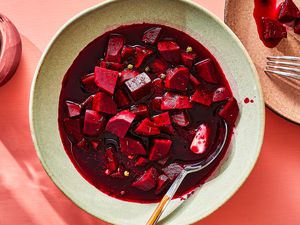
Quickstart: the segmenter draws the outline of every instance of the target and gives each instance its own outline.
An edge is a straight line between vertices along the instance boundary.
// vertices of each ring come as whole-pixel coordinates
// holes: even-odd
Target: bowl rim
[[[260,117],[260,123],[261,125],[258,132],[259,135],[257,143],[257,150],[252,164],[249,168],[243,175],[240,180],[236,181],[236,187],[230,191],[226,197],[217,205],[213,205],[212,210],[205,213],[201,220],[203,219],[221,207],[225,203],[239,190],[246,180],[253,169],[255,165],[260,154],[264,138],[265,126],[265,107],[262,89],[257,71],[252,60],[245,47],[234,33],[221,19],[204,7],[198,3],[188,0],[176,0],[188,5],[197,9],[205,13],[218,23],[224,30],[226,30],[233,40],[242,51],[247,60],[255,78],[255,82],[261,101],[259,101],[259,108],[261,109],[259,113]],[[36,136],[36,130],[34,124],[33,112],[34,98],[34,94],[37,81],[39,77],[40,70],[49,51],[58,38],[63,32],[67,28],[74,22],[79,19],[83,16],[99,8],[121,0],[105,0],[105,1],[83,10],[72,17],[58,29],[44,50],[38,63],[33,77],[31,86],[30,90],[29,107],[29,116],[30,130],[33,143],[39,159],[44,169],[53,182],[65,196],[69,199],[78,207],[89,214],[97,218],[106,222],[111,223],[109,217],[105,217],[99,218],[99,217],[83,208],[77,200],[70,198],[63,188],[63,186],[51,175],[51,171],[47,166],[41,154],[41,150],[39,147],[38,142]],[[189,224],[197,222],[200,219],[196,217],[190,217],[190,219],[185,221]],[[168,220],[167,216],[164,220]]]

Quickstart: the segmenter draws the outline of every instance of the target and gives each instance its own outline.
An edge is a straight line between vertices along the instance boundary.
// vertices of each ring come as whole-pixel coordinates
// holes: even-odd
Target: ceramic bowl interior
[[[119,1],[109,1],[87,10],[72,19],[55,35],[42,57],[36,72],[32,86],[30,104],[30,120],[33,140],[39,157],[46,171],[59,188],[73,201],[81,208],[95,216],[111,223],[126,225],[144,224],[157,204],[141,204],[122,201],[115,199],[104,194],[91,185],[78,173],[65,152],[58,130],[58,104],[61,85],[64,75],[80,51],[90,42],[103,33],[121,25],[146,22],[167,25],[184,31],[202,43],[216,58],[222,67],[238,101],[241,111],[228,157],[224,160],[212,179],[200,188],[187,201],[173,200],[168,210],[163,216],[162,224],[182,225],[192,223],[203,218],[218,208],[235,193],[248,176],[256,161],[261,147],[264,129],[264,108],[260,86],[255,69],[243,46],[232,32],[218,19],[206,10],[188,1],[158,0],[121,0]],[[245,96],[255,100],[253,104],[243,104]]]

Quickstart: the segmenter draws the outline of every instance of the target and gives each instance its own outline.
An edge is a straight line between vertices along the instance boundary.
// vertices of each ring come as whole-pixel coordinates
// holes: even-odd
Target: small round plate
[[[288,30],[288,38],[283,40],[274,48],[266,48],[259,37],[256,24],[253,16],[254,4],[254,0],[246,0],[242,1],[236,0],[227,0],[225,10],[225,22],[240,39],[248,51],[255,65],[260,78],[266,105],[280,115],[291,121],[300,124],[300,80],[293,79],[276,76],[269,76],[265,74],[264,69],[266,62],[266,57],[269,56],[283,55],[300,56],[300,35],[295,34],[292,30]],[[297,6],[300,6],[300,0],[294,0]]]

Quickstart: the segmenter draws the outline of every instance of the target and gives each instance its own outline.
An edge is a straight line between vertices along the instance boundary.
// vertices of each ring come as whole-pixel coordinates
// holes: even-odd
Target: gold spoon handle
[[[162,213],[163,210],[169,201],[170,199],[171,198],[167,195],[165,195],[162,199],[149,219],[146,225],[154,225],[159,218]]]

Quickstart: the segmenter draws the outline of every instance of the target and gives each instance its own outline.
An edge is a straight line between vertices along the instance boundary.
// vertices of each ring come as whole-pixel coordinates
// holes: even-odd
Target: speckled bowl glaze
[[[56,34],[45,51],[37,68],[31,89],[30,110],[30,121],[33,140],[39,157],[46,171],[59,188],[82,209],[99,218],[114,224],[129,225],[140,225],[145,223],[157,204],[141,204],[122,201],[106,195],[87,182],[76,170],[67,155],[61,141],[58,128],[58,103],[62,80],[67,70],[80,51],[90,42],[103,33],[120,25],[147,22],[167,25],[186,32],[206,46],[219,62],[224,71],[233,91],[234,95],[237,99],[241,110],[228,155],[211,179],[195,192],[191,197],[184,201],[177,199],[173,200],[162,218],[161,224],[183,225],[195,222],[210,214],[219,207],[234,194],[246,179],[253,167],[259,154],[263,138],[264,128],[264,107],[260,85],[256,71],[246,51],[238,39],[223,22],[203,8],[188,1],[180,0],[120,0],[116,1],[108,1],[87,10],[74,17]],[[245,104],[243,100],[247,97],[253,99],[254,103]]]

